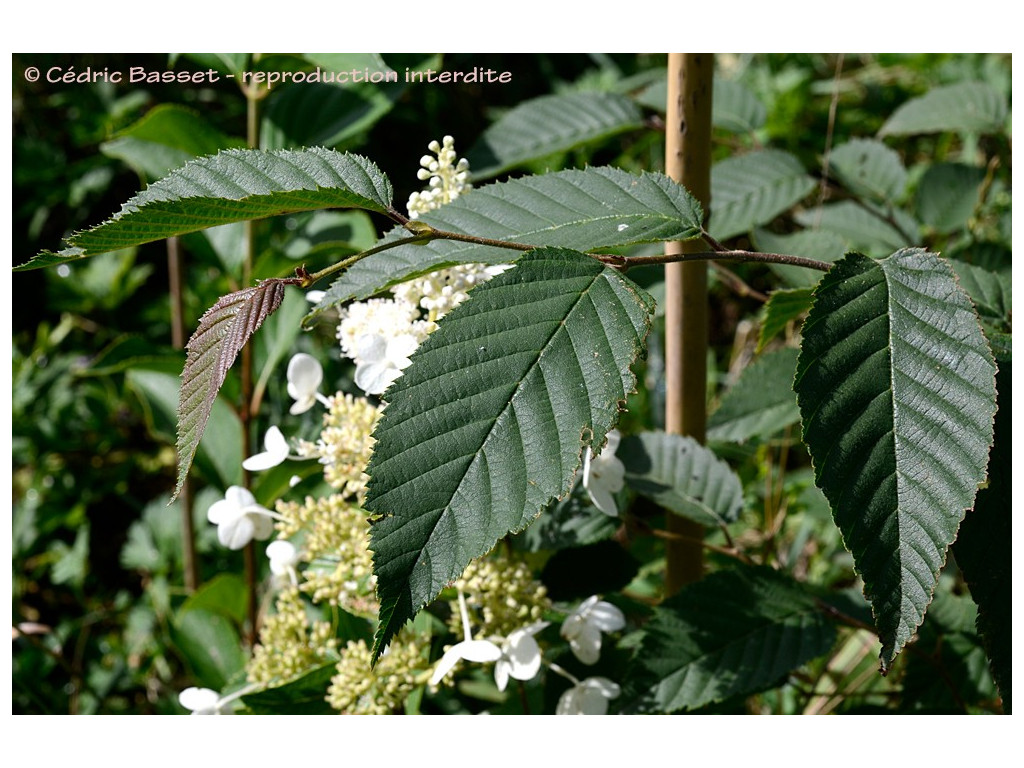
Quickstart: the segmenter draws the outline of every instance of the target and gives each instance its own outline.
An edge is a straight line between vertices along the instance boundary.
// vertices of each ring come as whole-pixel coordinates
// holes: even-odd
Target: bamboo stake
[[[704,443],[706,428],[706,396],[708,335],[707,270],[706,261],[667,264],[665,268],[666,407],[665,432],[688,435]],[[706,213],[710,201],[711,121],[713,54],[669,54],[665,165],[667,175],[685,186],[700,202]],[[667,513],[667,530],[679,537],[666,542],[666,594],[671,595],[685,585],[699,580],[703,574],[703,527],[680,516]],[[705,247],[700,241],[668,243],[666,254],[676,254],[700,251]]]

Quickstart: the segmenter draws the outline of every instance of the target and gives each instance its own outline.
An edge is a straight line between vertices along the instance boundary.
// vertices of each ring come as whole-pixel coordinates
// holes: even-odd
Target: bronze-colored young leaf
[[[178,478],[172,501],[179,493],[205,428],[213,404],[230,368],[242,347],[268,316],[278,309],[284,297],[285,285],[296,282],[291,279],[269,279],[259,284],[224,296],[201,317],[198,328],[186,345],[187,355],[185,367],[183,371],[178,410]]]

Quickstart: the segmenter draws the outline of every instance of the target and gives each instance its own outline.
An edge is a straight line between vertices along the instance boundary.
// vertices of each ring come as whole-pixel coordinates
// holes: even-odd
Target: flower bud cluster
[[[364,641],[350,641],[341,653],[341,657],[327,694],[328,704],[343,714],[389,714],[400,712],[408,695],[421,685],[430,667],[427,657],[428,646],[412,634],[400,632],[375,666],[371,668],[371,652]]]
[[[417,174],[418,179],[428,182],[428,188],[424,191],[412,193],[407,204],[410,218],[415,219],[420,215],[452,201],[472,187],[469,178],[469,162],[464,159],[458,159],[454,147],[454,140],[452,136],[444,136],[441,145],[436,141],[431,141],[428,148],[437,158],[425,154],[420,161],[421,167]]]
[[[355,497],[360,498],[365,490],[367,477],[364,471],[369,461],[374,442],[372,432],[380,415],[380,409],[364,399],[340,392],[327,399],[328,407],[323,417],[323,427],[317,442],[298,441],[298,455],[308,458],[316,457],[324,467],[324,479],[345,498]]]
[[[423,277],[407,281],[393,289],[394,296],[409,305],[420,307],[425,311],[428,321],[437,321],[467,298],[471,289],[510,268],[512,265],[487,265],[474,263],[455,266],[433,272]]]
[[[486,556],[472,561],[454,585],[463,591],[468,609],[472,615],[476,638],[504,638],[524,626],[538,622],[551,607],[545,586],[534,578],[527,564],[495,551]],[[458,612],[454,612],[449,624],[452,633],[458,636],[462,634],[461,619]]]
[[[303,600],[297,588],[289,587],[279,593],[276,602],[276,612],[265,619],[260,630],[260,642],[253,650],[253,654],[247,666],[247,677],[250,682],[265,684],[276,683],[287,680],[322,663],[332,655],[338,642],[332,636],[330,622],[321,621],[309,622]]]
[[[283,536],[288,536],[300,530],[305,531],[302,559],[308,564],[302,573],[301,590],[309,595],[315,603],[326,601],[358,615],[370,615],[376,611],[375,582],[372,572],[372,554],[369,548],[369,527],[364,510],[337,494],[319,498],[307,496],[304,503],[281,501],[277,502],[277,510],[286,521],[278,526]]]

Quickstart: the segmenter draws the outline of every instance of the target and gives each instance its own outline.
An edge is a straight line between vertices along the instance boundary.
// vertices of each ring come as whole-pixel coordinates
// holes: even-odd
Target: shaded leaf
[[[711,209],[709,232],[716,239],[723,240],[748,232],[757,227],[768,223],[800,201],[814,189],[815,183],[795,156],[780,150],[762,150],[725,159],[713,165],[711,175]]]
[[[207,474],[208,479],[223,488],[241,482],[242,449],[243,445],[241,423],[236,412],[222,397],[217,397],[209,415],[210,434],[199,445],[194,459],[197,467]],[[176,427],[181,385],[181,372],[180,352],[173,372],[154,370],[155,364],[144,360],[135,360],[135,366],[126,372],[126,380],[143,400],[150,414],[149,422],[153,431],[170,442],[176,442]]]
[[[1005,97],[997,90],[988,84],[980,82],[965,82],[934,88],[922,96],[911,100],[900,106],[885,123],[879,131],[879,136],[931,133],[950,131],[978,133],[994,133],[1002,130],[1007,119],[1008,109]]]
[[[950,163],[938,163],[928,167],[918,184],[916,198],[916,213],[922,222],[942,233],[950,233],[964,228],[979,202],[980,187],[985,177],[985,170],[979,167]]]
[[[244,146],[244,142],[221,133],[193,110],[175,104],[163,104],[155,107],[139,120],[101,145],[100,149],[105,154],[122,160],[144,179],[157,179],[198,156],[211,155],[224,148]]]
[[[618,520],[600,511],[588,499],[585,503],[577,490],[547,509],[512,541],[515,545],[527,551],[533,552],[583,546],[607,539],[614,535],[620,524]]]
[[[326,699],[326,692],[330,686],[332,678],[337,674],[337,665],[335,661],[305,672],[282,684],[245,695],[242,700],[251,714],[264,715],[317,715],[336,714]]]
[[[987,486],[978,492],[974,509],[965,517],[953,548],[954,556],[978,608],[977,627],[987,653],[992,673],[1003,701],[1003,709],[1006,714],[1011,714],[1012,652],[1012,472],[1011,363],[1001,360],[997,376],[998,408],[995,418],[994,442],[989,460]]]
[[[751,133],[764,125],[767,115],[766,109],[759,99],[745,86],[738,82],[715,77],[713,84],[712,105],[712,126],[736,133]],[[636,97],[637,102],[662,114],[666,113],[667,91],[667,81],[663,75],[660,80],[645,87]]]
[[[201,686],[219,690],[225,687],[232,678],[244,669],[247,659],[238,631],[228,618],[220,613],[201,608],[180,611],[171,627],[171,633],[175,646],[182,655],[194,677]]]
[[[709,449],[690,437],[662,432],[645,432],[624,439],[617,453],[626,468],[626,481],[632,489],[666,509],[706,526],[720,526],[736,521],[743,506],[743,490],[739,479],[732,470]]]
[[[848,200],[823,206],[819,209],[795,212],[794,218],[800,224],[813,230],[832,231],[842,236],[847,242],[846,250],[857,249],[875,253],[890,253],[900,248],[915,244],[919,239],[919,224],[911,217],[900,209],[885,210],[867,203],[861,204]]]
[[[853,139],[833,149],[829,157],[829,166],[836,176],[851,192],[881,202],[898,200],[907,185],[907,173],[897,152],[879,141],[870,139]]]
[[[789,290],[778,290],[771,293],[763,310],[757,350],[759,355],[773,339],[784,331],[790,323],[800,319],[810,309],[812,301],[812,294],[809,287]]]
[[[710,440],[741,442],[754,438],[766,438],[799,421],[800,413],[792,387],[799,349],[788,347],[762,355],[744,369],[735,385],[725,393],[717,409],[709,416],[707,433]]]
[[[815,290],[814,306],[803,326],[804,339],[795,385],[803,418],[804,440],[812,456],[817,484],[823,490],[865,585],[882,642],[881,663],[884,672],[923,620],[949,546],[985,475],[995,407],[994,364],[969,298],[957,285],[949,265],[923,250],[906,248],[879,262],[854,253],[835,265]]]
[[[619,94],[599,92],[578,92],[543,96],[523,102],[506,113],[487,129],[465,155],[474,179],[486,179],[531,161],[643,127],[642,114],[632,100]]]
[[[640,353],[654,307],[648,295],[619,273],[578,252],[545,248],[523,256],[516,267],[475,288],[469,299],[447,315],[411,358],[412,363],[383,396],[389,402],[374,433],[377,441],[367,472],[370,476],[365,508],[376,516],[370,532],[381,608],[374,648],[375,660],[399,628],[461,572],[472,559],[489,551],[502,535],[523,529],[553,499],[571,490],[584,445],[601,446],[636,378],[629,368]]]
[[[654,616],[644,628],[642,640],[629,669],[623,699],[625,713],[672,712],[697,708],[735,696],[751,693],[777,685],[790,672],[828,651],[835,641],[835,630],[819,607],[813,595],[792,579],[767,567],[741,567],[709,574],[703,581],[686,587],[654,609]]]
[[[360,156],[315,147],[298,151],[227,150],[189,163],[156,182],[124,204],[120,212],[101,225],[68,237],[65,249],[57,253],[44,251],[14,271],[45,267],[224,224],[298,211],[332,207],[359,208],[386,214],[390,207],[392,192],[389,180],[375,165]]]
[[[197,330],[186,345],[187,357],[183,372],[178,411],[178,481],[172,500],[179,493],[206,425],[212,406],[230,368],[241,349],[266,318],[279,307],[284,297],[287,280],[272,279],[223,297],[201,317]]]
[[[647,242],[694,239],[700,236],[703,214],[699,203],[682,187],[661,174],[631,174],[615,168],[590,168],[585,171],[569,170],[484,186],[416,219],[435,228],[459,233],[540,246],[570,247],[583,252]],[[313,315],[341,302],[364,299],[405,280],[454,264],[475,263],[496,264],[514,262],[523,252],[498,247],[446,240],[436,240],[420,245],[404,245],[364,259],[352,266],[331,285]],[[410,233],[398,227],[385,235],[384,242],[404,237]]]

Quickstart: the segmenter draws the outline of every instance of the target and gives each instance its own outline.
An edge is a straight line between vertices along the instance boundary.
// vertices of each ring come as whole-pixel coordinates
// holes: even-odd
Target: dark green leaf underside
[[[503,534],[523,529],[552,499],[570,491],[584,444],[601,444],[635,382],[630,366],[640,354],[654,305],[649,296],[617,272],[578,252],[543,248],[520,259],[517,266],[474,290],[470,299],[450,313],[412,357],[412,363],[384,395],[388,405],[374,435],[377,441],[370,465],[366,509],[378,516],[370,531],[381,610],[373,656],[378,657],[398,629],[475,558],[487,552]]]

